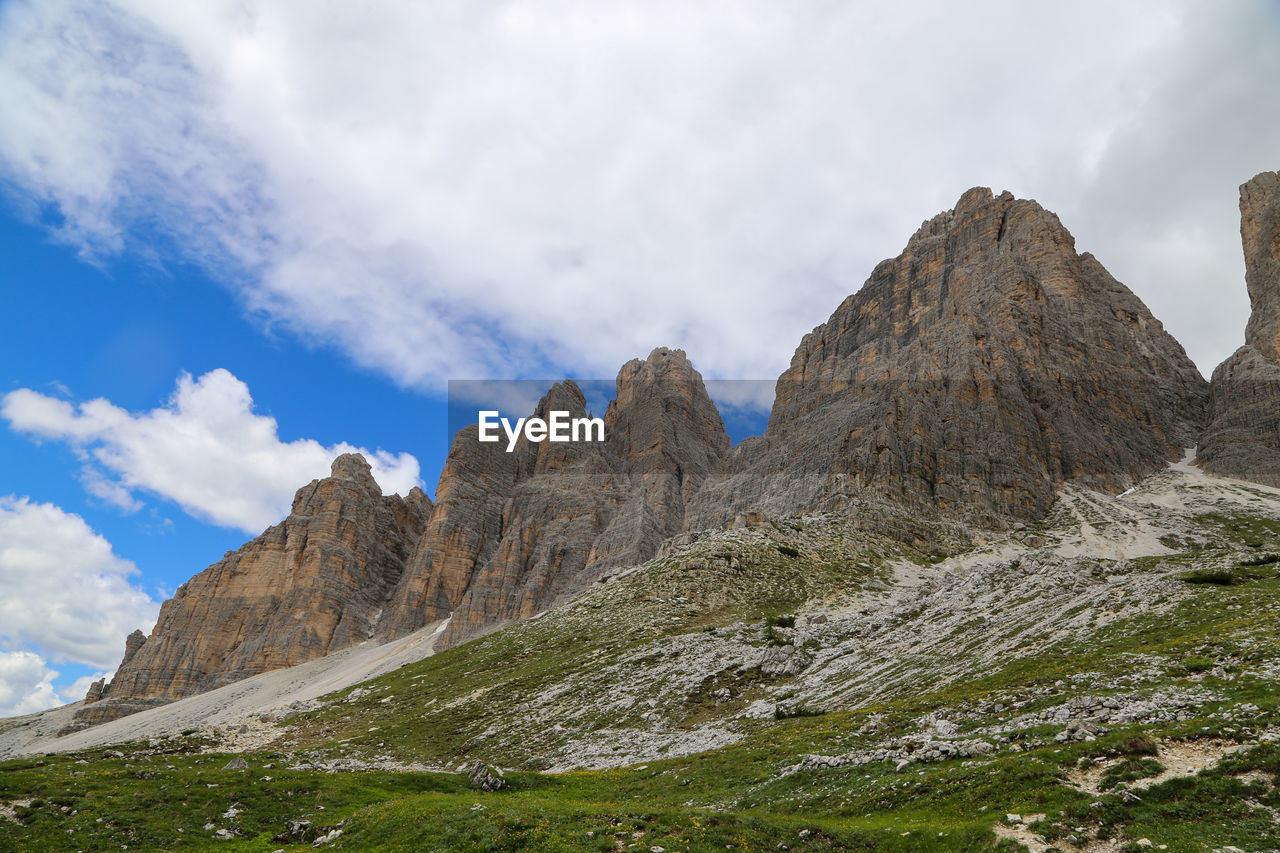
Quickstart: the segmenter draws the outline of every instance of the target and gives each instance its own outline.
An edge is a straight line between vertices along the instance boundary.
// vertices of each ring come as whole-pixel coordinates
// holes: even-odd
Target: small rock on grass
[[[490,792],[506,787],[507,783],[501,768],[493,767],[477,760],[468,769],[467,774],[471,787]]]

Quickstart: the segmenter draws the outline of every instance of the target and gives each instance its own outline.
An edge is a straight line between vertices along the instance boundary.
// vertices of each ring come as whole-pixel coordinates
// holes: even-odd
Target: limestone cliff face
[[[817,507],[866,490],[924,510],[939,511],[984,523],[1033,518],[1048,510],[1059,484],[1070,480],[1113,492],[1154,471],[1194,443],[1206,413],[1206,384],[1181,347],[1138,299],[1088,254],[1076,254],[1073,238],[1054,215],[1034,203],[978,187],[963,194],[954,209],[925,222],[898,257],[881,263],[861,290],[845,300],[828,321],[805,337],[781,379],[766,435],[735,448],[725,477],[698,496],[692,517],[698,525],[719,522],[744,508],[779,513]]]
[[[190,579],[162,606],[156,626],[144,642],[139,631],[129,638],[124,659],[112,682],[89,693],[98,700],[84,710],[94,723],[136,709],[139,700],[170,700],[199,693],[260,672],[295,665],[370,638],[432,511],[431,501],[417,488],[407,498],[383,496],[363,456],[351,453],[335,459],[330,477],[315,481],[297,491],[289,517]]]
[[[1246,267],[1246,282],[1252,310],[1245,332],[1245,345],[1214,370],[1211,386],[1211,417],[1200,444],[1199,459],[1209,473],[1280,486],[1280,172],[1263,172],[1240,187],[1241,234]]]
[[[685,530],[685,507],[707,479],[718,472],[720,461],[731,445],[718,411],[708,396],[701,378],[681,350],[657,349],[646,361],[632,360],[622,367],[617,378],[617,397],[609,405],[605,418],[609,447],[634,487],[628,501],[593,547],[591,562],[604,566],[623,565],[639,556],[648,560],[662,541]]]
[[[437,510],[393,598],[379,636],[394,637],[453,614],[441,645],[453,644],[509,620],[529,617],[587,586],[608,567],[638,563],[652,556],[661,542],[684,528],[684,505],[729,448],[728,435],[700,377],[681,350],[658,349],[623,366],[616,381],[616,397],[605,414],[606,442],[530,443],[522,438],[511,454],[502,445],[477,442],[475,426],[463,429],[455,439],[437,491]],[[555,409],[585,415],[583,392],[571,380],[555,384],[533,413],[542,418]]]

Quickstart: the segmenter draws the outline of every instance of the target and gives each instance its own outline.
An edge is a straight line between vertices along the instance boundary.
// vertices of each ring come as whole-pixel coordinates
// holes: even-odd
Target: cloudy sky
[[[924,221],[977,184],[1039,200],[1164,322],[1206,374],[1241,342],[1248,309],[1238,235],[1237,186],[1260,170],[1280,168],[1280,2],[1023,3],[685,2],[374,3],[0,0],[0,268],[7,304],[0,323],[0,714],[26,712],[80,696],[87,678],[114,668],[129,630],[152,623],[160,601],[189,576],[284,515],[293,492],[347,449],[366,451],[385,492],[435,486],[446,440],[442,398],[448,379],[611,377],[621,363],[658,345],[683,347],[708,378],[772,379],[785,367],[796,344]]]

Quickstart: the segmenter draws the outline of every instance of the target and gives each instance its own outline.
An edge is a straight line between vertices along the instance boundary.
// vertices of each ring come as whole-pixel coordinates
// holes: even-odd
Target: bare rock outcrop
[[[146,641],[146,636],[140,629],[136,629],[126,637],[125,652],[119,668],[127,667],[138,651]],[[110,696],[110,686],[105,677],[92,683],[83,701],[86,706]]]
[[[431,501],[416,487],[407,497],[383,496],[366,460],[358,454],[346,454],[335,459],[329,477],[314,481],[297,492],[289,517],[187,581],[163,607],[149,638],[136,631],[127,640],[125,657],[112,682],[89,693],[96,701],[84,708],[76,722],[97,723],[130,713],[149,705],[200,693],[261,672],[296,665],[370,638],[432,511]]]
[[[1199,459],[1207,472],[1280,487],[1280,172],[1263,172],[1240,187],[1241,234],[1246,268],[1246,280],[1252,311],[1245,329],[1245,345],[1215,369],[1211,383],[1211,419],[1200,442]]]
[[[684,506],[728,449],[730,439],[699,375],[682,351],[658,348],[645,359],[624,364],[616,381],[616,398],[605,413],[605,442],[531,443],[522,438],[511,454],[499,443],[479,443],[475,426],[464,428],[455,438],[437,490],[437,510],[395,593],[379,635],[390,639],[451,614],[451,621],[439,645],[451,645],[513,619],[526,618],[585,588],[609,567],[639,563],[652,556],[662,541],[684,529]],[[567,380],[552,387],[533,413],[540,418],[557,409],[578,417],[586,415],[584,395],[575,383]]]
[[[734,448],[726,476],[700,493],[692,514],[696,524],[718,524],[749,508],[776,514],[831,505],[867,490],[922,511],[937,511],[989,525],[1041,516],[1049,507],[1059,485],[1070,480],[1111,492],[1125,488],[1193,445],[1206,417],[1207,385],[1183,350],[1141,302],[1090,254],[1077,254],[1072,237],[1055,216],[1036,203],[977,187],[965,193],[954,208],[924,223],[899,256],[878,265],[862,289],[845,300],[827,322],[805,337],[780,380],[767,432]]]

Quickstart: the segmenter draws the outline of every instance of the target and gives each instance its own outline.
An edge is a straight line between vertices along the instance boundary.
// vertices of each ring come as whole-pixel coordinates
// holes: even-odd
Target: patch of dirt
[[[31,804],[29,799],[23,799],[10,802],[0,801],[0,819],[8,820],[14,823],[21,823],[16,816],[15,807],[27,807]]]
[[[1192,776],[1215,765],[1227,756],[1248,748],[1254,744],[1242,744],[1231,741],[1215,739],[1207,740],[1168,742],[1160,744],[1155,759],[1166,768],[1157,775],[1140,779],[1127,783],[1127,790],[1142,790],[1175,778]],[[1083,792],[1096,795],[1101,793],[1101,782],[1108,770],[1123,761],[1125,757],[1115,757],[1085,768],[1073,768],[1066,773],[1070,785]]]
[[[1171,779],[1192,776],[1215,765],[1225,757],[1245,749],[1253,745],[1221,740],[1204,740],[1167,743],[1160,746],[1156,759],[1165,766],[1165,770],[1155,776],[1130,782],[1128,788],[1140,790],[1160,784]]]
[[[1241,773],[1234,774],[1234,778],[1247,785],[1256,782],[1260,782],[1269,786],[1275,786],[1272,774],[1259,770],[1253,770]]]
[[[1007,839],[1022,845],[1032,853],[1048,853],[1048,851],[1059,851],[1063,853],[1121,853],[1130,842],[1120,839],[1102,839],[1090,838],[1082,844],[1076,844],[1064,839],[1058,839],[1051,843],[1041,836],[1035,833],[1026,825],[1045,818],[1044,814],[1024,816],[1024,823],[1010,824],[1002,821],[993,826],[993,831],[999,839]]]

